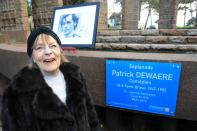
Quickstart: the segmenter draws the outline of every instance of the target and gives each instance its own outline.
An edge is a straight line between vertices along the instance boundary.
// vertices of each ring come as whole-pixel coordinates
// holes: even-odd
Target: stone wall
[[[144,30],[146,31],[138,30],[126,30],[106,31],[99,31],[97,37],[96,49],[107,50],[132,50],[139,51],[160,52],[164,51],[171,52],[197,52],[197,29],[161,29],[159,30]]]
[[[8,35],[10,39],[10,41],[17,41],[21,42],[26,41],[26,38],[28,34],[29,30],[28,18],[27,9],[27,5],[26,1],[22,0],[0,0],[0,32],[4,32],[3,33]],[[21,37],[22,36],[24,37]],[[15,39],[12,39],[13,38]]]
[[[55,7],[61,6],[63,5],[63,1],[61,0],[32,0],[32,10],[33,18],[34,26],[36,27],[42,25],[50,27],[52,15],[53,15],[53,11]]]

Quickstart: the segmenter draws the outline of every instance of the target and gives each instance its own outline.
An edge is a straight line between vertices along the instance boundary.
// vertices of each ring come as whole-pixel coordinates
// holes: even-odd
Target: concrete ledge
[[[177,62],[182,64],[182,69],[180,83],[179,91],[178,95],[176,115],[175,118],[187,119],[192,120],[197,120],[197,116],[195,115],[197,112],[197,105],[195,101],[196,101],[197,97],[197,87],[196,89],[197,81],[197,54],[176,54],[154,53],[142,53],[120,52],[116,52],[96,51],[78,51],[77,54],[72,54],[65,52],[65,55],[73,62],[79,65],[86,76],[89,87],[94,97],[94,99],[97,105],[106,107],[105,102],[106,97],[105,94],[105,84],[106,86],[105,79],[105,60],[108,59],[123,59],[137,61],[135,60],[146,61],[152,61],[173,62]]]
[[[137,61],[135,60],[144,61],[152,61],[173,62],[177,62],[182,64],[182,68],[180,84],[177,103],[176,114],[175,118],[178,118],[190,120],[197,120],[197,106],[196,102],[197,96],[197,87],[196,89],[197,81],[197,54],[180,54],[176,53],[172,54],[162,53],[144,53],[122,52],[118,52],[96,51],[89,51],[81,50],[83,51],[78,51],[74,54],[66,51],[64,52],[70,61],[79,65],[87,78],[88,88],[92,94],[93,97],[96,104],[97,105],[105,107],[106,106],[105,101],[106,96],[105,95],[105,66],[105,59],[119,59],[130,60]],[[28,63],[28,58],[25,52],[25,47],[21,48],[20,50],[16,48],[17,51],[9,50],[10,47],[0,47],[0,73],[9,78],[11,78],[17,71]]]

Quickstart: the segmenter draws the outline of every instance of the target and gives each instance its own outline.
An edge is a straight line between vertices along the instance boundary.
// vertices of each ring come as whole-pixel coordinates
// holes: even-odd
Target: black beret
[[[61,42],[59,38],[56,33],[51,30],[51,29],[44,26],[41,26],[39,27],[30,33],[30,34],[27,40],[27,53],[29,57],[31,57],[33,49],[32,48],[33,45],[38,35],[42,34],[46,34],[52,36],[57,42],[61,47]]]

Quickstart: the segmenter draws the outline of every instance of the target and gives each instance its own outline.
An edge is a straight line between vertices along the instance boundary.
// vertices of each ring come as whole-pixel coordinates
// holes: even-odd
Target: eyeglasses
[[[59,49],[59,45],[57,43],[54,43],[50,44],[38,44],[33,47],[33,51],[34,50],[38,52],[43,52],[48,49],[55,50]],[[47,49],[47,47],[48,47],[48,48]]]

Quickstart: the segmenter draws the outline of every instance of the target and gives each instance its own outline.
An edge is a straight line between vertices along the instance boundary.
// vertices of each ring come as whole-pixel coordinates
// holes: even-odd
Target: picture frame
[[[86,47],[93,48],[95,47],[96,39],[97,28],[99,12],[100,5],[99,2],[94,2],[90,3],[86,3],[73,5],[70,5],[59,7],[54,8],[54,10],[52,20],[51,28],[59,37],[61,41],[63,47]]]

